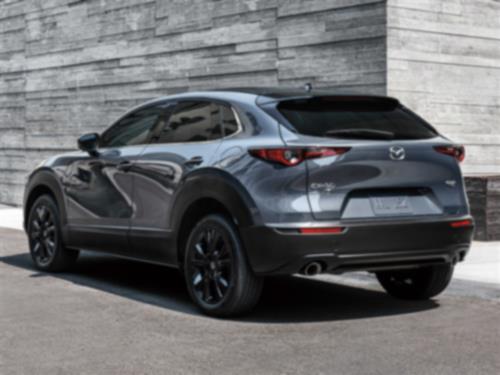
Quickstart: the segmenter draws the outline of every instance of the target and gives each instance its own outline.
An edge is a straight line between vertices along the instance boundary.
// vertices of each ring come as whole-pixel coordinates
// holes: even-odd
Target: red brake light
[[[460,145],[455,145],[457,146],[436,146],[435,149],[438,152],[454,157],[458,162],[462,162],[464,160],[465,156],[465,150],[464,146]]]
[[[450,223],[450,226],[454,228],[465,227],[469,227],[473,225],[473,224],[472,220],[467,219],[465,220],[455,221]]]
[[[303,160],[310,159],[319,158],[340,155],[348,151],[351,148],[345,147],[320,147],[316,148],[280,148],[258,149],[252,149],[248,152],[253,156],[267,161],[274,162],[287,166],[292,166],[300,164]]]
[[[300,233],[305,234],[340,234],[344,232],[344,227],[331,227],[327,228],[301,228],[299,229]]]
[[[283,148],[277,148],[275,149],[257,149],[249,150],[250,154],[255,157],[265,160],[275,162],[287,166],[291,166],[299,164],[303,161],[303,156],[300,150],[296,150]]]

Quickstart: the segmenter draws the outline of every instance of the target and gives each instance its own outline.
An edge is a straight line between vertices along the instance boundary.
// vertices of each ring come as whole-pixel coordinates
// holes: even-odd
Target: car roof
[[[305,89],[294,88],[290,87],[237,87],[233,88],[229,88],[217,89],[213,91],[220,92],[235,92],[251,94],[258,96],[262,96],[279,99],[293,97],[302,96],[306,95],[307,96],[311,95],[312,91],[309,91]],[[317,94],[316,89],[313,93]]]
[[[237,100],[261,104],[283,100],[318,97],[318,96],[343,97],[369,98],[374,99],[388,99],[397,100],[386,96],[369,94],[352,91],[329,89],[314,89],[286,87],[231,87],[229,88],[221,88],[212,90],[194,91],[170,95],[154,99],[148,103],[179,99],[200,98],[215,99],[231,101]]]
[[[235,87],[198,91],[191,91],[158,97],[142,103],[130,109],[113,122],[118,121],[133,112],[148,106],[168,101],[185,100],[190,99],[197,100],[204,99],[225,101],[231,103],[244,103],[262,105],[285,100],[300,99],[305,99],[324,96],[343,98],[349,98],[379,100],[390,100],[399,103],[397,99],[391,97],[378,95],[368,94],[352,91],[347,91],[331,89],[316,89],[284,87]]]

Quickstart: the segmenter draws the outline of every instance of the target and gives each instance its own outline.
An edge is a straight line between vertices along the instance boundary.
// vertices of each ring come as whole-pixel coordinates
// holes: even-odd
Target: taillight
[[[454,146],[438,146],[434,147],[436,151],[453,157],[459,162],[463,161],[465,157],[465,150],[464,146],[460,145],[456,145]]]
[[[268,161],[278,163],[285,166],[295,166],[307,159],[311,159],[334,156],[340,155],[346,153],[351,148],[347,147],[319,147],[317,148],[277,148],[255,149],[250,149],[249,152],[252,156]]]

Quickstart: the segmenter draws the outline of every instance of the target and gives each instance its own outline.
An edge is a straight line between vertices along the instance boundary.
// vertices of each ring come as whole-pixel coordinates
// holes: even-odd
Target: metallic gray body
[[[60,190],[60,204],[64,204],[65,241],[70,247],[111,252],[119,255],[177,266],[177,238],[179,223],[188,207],[199,199],[209,198],[221,201],[241,227],[295,228],[299,227],[394,222],[417,223],[467,217],[469,213],[460,169],[454,158],[434,152],[434,145],[452,145],[449,140],[440,136],[429,140],[409,141],[352,140],[303,136],[293,132],[268,113],[276,106],[276,97],[232,91],[214,91],[169,96],[146,103],[132,110],[156,103],[174,103],[188,99],[206,99],[229,104],[236,113],[240,128],[238,132],[226,138],[211,141],[187,143],[149,144],[99,150],[99,157],[83,152],[74,152],[50,158],[31,174],[30,182],[40,172],[50,172]],[[309,160],[291,168],[281,167],[252,157],[247,149],[287,146],[351,146],[349,153],[338,156]],[[406,189],[421,190],[421,194],[409,195],[413,209],[411,215],[396,217],[377,213],[373,201],[373,191],[390,196]],[[390,150],[393,145],[404,148],[404,160],[395,160]],[[29,183],[26,190],[25,202],[29,203],[30,196],[40,183]],[[305,98],[313,94],[301,93]]]

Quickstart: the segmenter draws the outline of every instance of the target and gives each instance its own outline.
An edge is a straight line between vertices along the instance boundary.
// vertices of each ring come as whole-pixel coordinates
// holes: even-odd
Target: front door
[[[63,182],[65,191],[70,240],[71,246],[85,249],[106,251],[126,255],[130,252],[128,237],[131,219],[134,215],[135,207],[133,200],[133,176],[130,172],[132,164],[137,161],[150,138],[153,128],[163,120],[163,109],[159,106],[148,106],[127,115],[102,134],[100,141],[99,156],[92,156],[82,153],[82,157],[71,163],[67,168]]]

